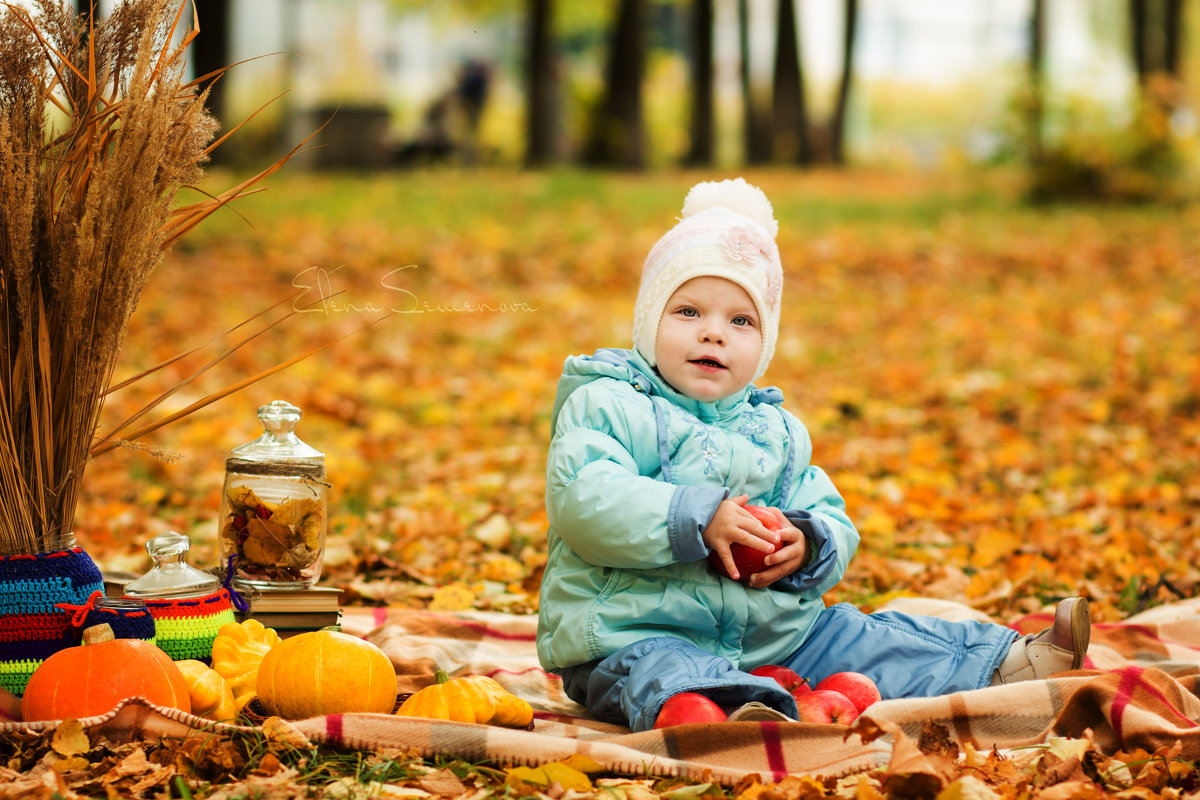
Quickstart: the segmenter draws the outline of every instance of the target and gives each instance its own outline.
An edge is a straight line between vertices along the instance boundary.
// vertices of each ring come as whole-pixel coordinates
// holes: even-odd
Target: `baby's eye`
[[[732,324],[736,326],[753,326],[753,320],[745,315],[740,315],[732,318]]]
[[[698,316],[698,312],[693,308],[685,307],[681,309],[679,313],[686,317],[691,317]]]

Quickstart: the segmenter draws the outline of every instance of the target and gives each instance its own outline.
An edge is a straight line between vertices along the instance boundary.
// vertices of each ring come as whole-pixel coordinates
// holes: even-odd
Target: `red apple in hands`
[[[881,700],[881,695],[877,686],[871,678],[858,672],[845,671],[832,674],[819,682],[814,689],[834,691],[840,693],[849,699],[860,713],[873,703]]]
[[[820,688],[796,698],[800,722],[832,723],[849,725],[858,717],[859,712],[850,699],[838,692]]]
[[[713,701],[700,693],[684,692],[672,696],[662,706],[654,724],[655,729],[690,723],[725,722],[728,715]]]
[[[797,699],[802,695],[810,693],[812,689],[807,680],[788,668],[776,665],[764,665],[749,671],[753,675],[772,678]]]
[[[748,585],[751,575],[766,569],[765,557],[778,549],[777,545],[767,552],[761,551],[739,543],[730,543],[730,553],[739,574],[738,581]],[[742,507],[750,513],[768,530],[780,530],[781,526],[775,516],[765,507],[747,504]],[[731,577],[719,555],[714,551],[710,551],[708,555],[709,562],[718,573],[727,578]]]

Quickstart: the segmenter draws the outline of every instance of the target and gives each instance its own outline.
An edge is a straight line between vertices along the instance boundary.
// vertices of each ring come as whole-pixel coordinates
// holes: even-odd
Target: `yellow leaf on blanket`
[[[748,787],[737,793],[738,800],[755,800],[764,794],[774,800],[809,800],[815,798],[824,798],[830,796],[822,782],[808,775],[787,775],[780,782],[771,784],[769,789],[756,780]],[[670,796],[678,800],[693,796],[720,796],[720,787],[710,783],[692,787],[681,787],[671,792],[663,793],[662,798]],[[860,797],[860,793],[849,795],[838,792],[837,797],[853,796],[858,800],[876,800],[870,796]]]
[[[429,605],[430,611],[463,611],[471,609],[476,599],[475,593],[465,585],[458,583],[443,586],[437,589]]]
[[[968,768],[974,769],[980,767],[983,761],[976,747],[969,741],[962,742],[963,750],[963,764]]]
[[[586,774],[592,774],[606,771],[608,768],[588,756],[577,753],[565,758],[561,763]]]
[[[272,716],[265,719],[261,727],[263,734],[272,750],[277,746],[301,750],[311,750],[314,746],[304,733],[289,722],[277,716]]]
[[[692,785],[684,785],[661,793],[660,797],[666,800],[688,800],[691,798],[698,798],[705,797],[711,794],[721,795],[720,788],[710,782]]]
[[[1086,752],[1091,748],[1092,743],[1088,738],[1078,739],[1064,737],[1050,736],[1047,740],[1047,752],[1051,753],[1064,760],[1074,759],[1081,760]]]
[[[881,790],[879,781],[873,777],[866,775],[858,775],[854,787],[854,792],[853,796],[854,800],[883,800],[884,796]]]
[[[658,795],[653,788],[655,781],[646,779],[616,778],[601,778],[596,781],[596,785],[602,792],[603,796],[612,800],[658,800]]]
[[[65,719],[56,728],[53,735],[51,746],[54,751],[63,756],[72,756],[87,752],[91,749],[89,738],[84,731],[81,723],[76,719]]]
[[[972,775],[966,775],[951,783],[937,795],[937,800],[1000,800],[1001,795],[988,786],[985,782]]]
[[[539,767],[514,767],[506,770],[508,777],[505,784],[512,786],[521,783],[531,784],[535,786],[548,787],[556,782],[566,790],[585,792],[591,791],[592,784],[589,778],[582,772],[561,762],[553,762]]]
[[[80,755],[75,755],[67,757],[60,757],[53,753],[48,754],[44,763],[48,764],[55,771],[59,773],[85,771],[89,769],[91,765],[87,758]]]
[[[757,800],[766,789],[763,785],[756,777],[749,785],[741,789],[736,796],[738,800]]]
[[[466,786],[450,769],[439,769],[419,779],[418,785],[427,793],[444,797],[457,797],[468,791]]]

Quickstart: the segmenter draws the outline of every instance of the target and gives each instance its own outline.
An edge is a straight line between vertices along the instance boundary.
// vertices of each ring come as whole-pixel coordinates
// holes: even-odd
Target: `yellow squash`
[[[215,721],[231,721],[237,717],[238,709],[229,682],[215,670],[198,660],[188,660],[175,661],[188,687],[193,714]]]
[[[449,679],[445,671],[438,671],[435,684],[421,689],[406,700],[396,712],[401,716],[420,717],[522,728],[528,727],[532,721],[532,708],[528,702],[509,692],[493,679],[486,676],[466,676]]]
[[[263,658],[257,678],[257,697],[265,712],[288,719],[302,719],[322,715],[359,712],[370,713],[392,713],[397,697],[397,682],[395,670],[389,658],[375,645],[361,638],[337,631],[320,630],[299,634],[283,641]]]
[[[228,623],[219,630],[213,644],[212,653],[212,668],[229,682],[238,709],[242,708],[255,696],[258,671],[264,657],[281,639],[273,629],[264,627],[260,622],[252,618],[239,623]]]

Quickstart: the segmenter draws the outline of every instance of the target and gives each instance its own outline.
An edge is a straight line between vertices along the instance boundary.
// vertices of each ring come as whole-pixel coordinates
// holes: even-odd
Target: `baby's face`
[[[692,279],[681,285],[668,300],[659,324],[655,353],[658,369],[666,381],[678,391],[695,400],[709,402],[727,397],[744,389],[753,379],[761,351],[762,337],[758,315],[754,302],[741,286],[723,278],[706,276]]]

